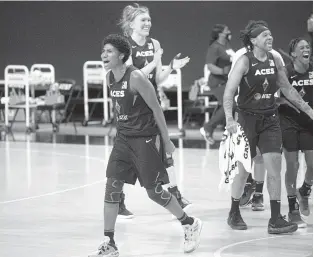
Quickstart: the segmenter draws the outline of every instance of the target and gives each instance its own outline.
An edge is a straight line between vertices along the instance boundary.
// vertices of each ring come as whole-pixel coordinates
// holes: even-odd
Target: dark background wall
[[[29,67],[35,63],[50,63],[55,66],[57,78],[68,77],[73,78],[82,84],[82,67],[84,62],[88,60],[100,60],[100,47],[103,37],[109,33],[119,33],[120,29],[117,25],[124,6],[132,2],[61,2],[0,2],[0,70],[4,70],[5,66],[9,64],[23,64]],[[228,25],[233,33],[232,46],[236,49],[240,48],[239,31],[244,28],[249,19],[262,19],[268,22],[274,36],[274,49],[281,48],[287,50],[289,39],[306,34],[306,21],[313,8],[313,2],[209,2],[203,1],[201,2],[140,2],[150,8],[153,26],[151,32],[152,37],[158,39],[164,49],[163,63],[167,64],[176,53],[180,52],[191,57],[190,63],[183,70],[183,88],[188,88],[194,80],[202,76],[206,51],[212,26],[217,23],[223,23]],[[2,73],[0,79],[4,78]]]

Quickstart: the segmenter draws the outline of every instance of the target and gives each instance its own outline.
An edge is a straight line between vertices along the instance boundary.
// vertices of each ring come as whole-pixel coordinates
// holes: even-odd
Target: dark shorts
[[[256,115],[238,110],[238,122],[243,129],[248,139],[250,146],[251,158],[254,158],[256,155],[256,147],[258,147],[261,153],[260,154],[277,152],[280,153],[282,152],[282,137],[281,133],[279,117],[277,112],[271,115],[263,116],[265,115]]]
[[[311,126],[309,129],[305,129],[299,126],[288,118],[281,116],[280,119],[280,123],[282,132],[282,136],[283,146],[284,147],[286,151],[291,152],[302,150],[303,151],[309,150],[313,150],[313,131]]]
[[[124,181],[126,183],[134,185],[138,179],[141,185],[146,188],[151,188],[157,183],[168,184],[169,180],[166,168],[166,161],[162,141],[159,135],[148,137],[125,137],[121,135],[117,135],[115,139],[114,145],[108,162],[106,174],[107,178],[113,178]]]

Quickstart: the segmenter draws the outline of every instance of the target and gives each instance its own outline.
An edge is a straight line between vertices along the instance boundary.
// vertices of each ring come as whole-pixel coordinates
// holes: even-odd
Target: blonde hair
[[[129,5],[124,8],[123,10],[122,17],[120,20],[119,24],[125,36],[131,36],[133,30],[131,29],[130,25],[136,17],[140,14],[144,13],[148,13],[149,15],[149,10],[148,8],[144,6],[140,6],[139,4],[135,3],[133,5]]]

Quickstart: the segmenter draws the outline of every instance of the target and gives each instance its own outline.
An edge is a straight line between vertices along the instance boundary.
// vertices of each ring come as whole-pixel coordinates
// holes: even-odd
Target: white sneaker
[[[200,133],[209,144],[212,145],[215,143],[215,140],[210,136],[209,135],[205,130],[204,127],[201,127],[200,129]]]
[[[98,248],[98,250],[87,256],[90,257],[118,257],[119,255],[118,249],[117,249],[116,245],[111,244],[109,243],[110,239],[109,237],[105,236],[104,241],[102,242]]]
[[[194,221],[192,225],[183,225],[184,233],[184,253],[190,253],[194,251],[199,246],[200,242],[200,235],[202,228],[202,222],[200,219],[196,218],[194,218]]]

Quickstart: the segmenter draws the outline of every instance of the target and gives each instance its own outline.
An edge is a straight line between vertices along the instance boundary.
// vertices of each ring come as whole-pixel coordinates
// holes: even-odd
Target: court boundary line
[[[221,254],[221,253],[227,249],[231,248],[235,246],[247,243],[258,241],[266,240],[270,239],[286,237],[290,236],[292,235],[280,235],[267,237],[259,238],[252,239],[238,242],[232,244],[226,245],[220,248],[214,252],[214,257],[222,257]],[[298,236],[313,235],[313,232],[308,232],[310,233],[298,234],[296,235]]]
[[[84,188],[95,185],[96,184],[104,183],[107,179],[103,179],[91,183],[75,187],[62,190],[55,191],[48,193],[33,196],[21,198],[5,201],[0,202],[0,205],[24,201],[27,200],[37,199],[43,197],[59,194],[60,194]],[[83,158],[87,160],[96,160],[104,163],[107,162],[103,159],[92,157],[87,156],[77,155],[66,153],[51,152],[36,150],[30,150],[30,152],[47,154],[50,155],[69,156],[79,158]],[[18,148],[9,148],[10,151],[17,151],[26,152],[27,150],[28,149]],[[7,149],[4,147],[0,147],[0,149]]]

